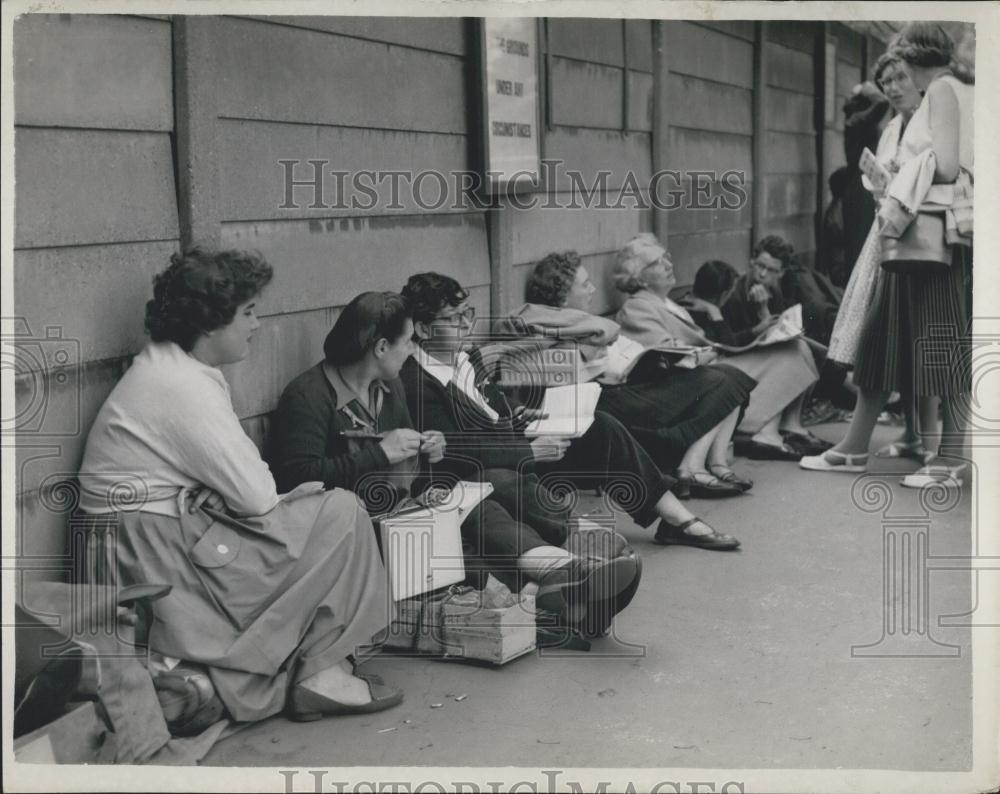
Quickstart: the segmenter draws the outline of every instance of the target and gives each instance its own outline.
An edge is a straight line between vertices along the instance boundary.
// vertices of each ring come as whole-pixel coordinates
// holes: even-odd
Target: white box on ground
[[[446,500],[433,508],[420,507],[401,511],[382,518],[380,522],[380,535],[391,595],[394,601],[399,601],[464,581],[465,575],[460,526],[475,506],[493,491],[492,484],[462,481],[456,484]]]

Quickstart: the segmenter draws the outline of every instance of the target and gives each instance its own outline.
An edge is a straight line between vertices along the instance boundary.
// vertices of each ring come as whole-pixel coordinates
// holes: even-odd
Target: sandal
[[[814,456],[803,456],[799,462],[800,467],[807,470],[817,471],[855,473],[862,473],[866,471],[868,454],[845,454],[832,450],[828,450],[822,454]],[[839,457],[841,462],[829,460],[831,455]]]
[[[678,525],[674,525],[661,518],[653,540],[659,545],[685,545],[708,550],[728,551],[737,549],[741,544],[735,537],[717,532],[713,529],[709,534],[697,535],[686,532],[688,528],[699,522],[709,526],[706,522],[696,516]]]
[[[881,448],[875,452],[875,457],[886,458],[910,458],[918,460],[925,465],[935,458],[935,453],[925,448],[920,440],[906,442],[900,441],[893,442]]]
[[[964,464],[951,466],[940,465],[926,465],[915,472],[902,478],[901,485],[905,487],[918,489],[933,485],[948,488],[960,488],[963,484],[962,476],[968,467]]]
[[[706,464],[707,470],[719,480],[739,487],[744,492],[750,490],[753,485],[753,480],[739,476],[733,469],[726,465],[722,464]]]
[[[684,484],[686,495],[696,498],[724,498],[742,494],[744,489],[731,482],[726,482],[705,470],[695,471],[686,471],[678,470],[677,475],[678,482]],[[699,475],[701,475],[705,479],[699,479]]]

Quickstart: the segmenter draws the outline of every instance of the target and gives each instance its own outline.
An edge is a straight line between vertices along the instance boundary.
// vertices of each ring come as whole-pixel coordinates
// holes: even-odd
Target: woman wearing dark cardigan
[[[270,463],[282,488],[317,479],[327,486],[354,490],[372,513],[384,513],[408,495],[420,495],[429,484],[453,484],[460,478],[447,476],[445,436],[435,429],[414,430],[398,375],[412,351],[413,323],[399,294],[370,292],[356,297],[342,312],[324,343],[325,360],[295,378],[282,393],[270,434]],[[472,510],[462,526],[466,563],[480,588],[488,571],[502,576],[520,572],[538,583],[538,608],[559,614],[570,624],[590,626],[590,633],[602,633],[611,615],[607,615],[600,627],[586,617],[638,580],[636,559],[625,557],[597,560],[581,559],[564,548],[568,513],[555,505],[547,508],[538,504],[536,489],[527,489],[526,523],[511,517],[520,489],[513,471],[486,470],[463,473],[462,478],[491,482],[495,493]]]

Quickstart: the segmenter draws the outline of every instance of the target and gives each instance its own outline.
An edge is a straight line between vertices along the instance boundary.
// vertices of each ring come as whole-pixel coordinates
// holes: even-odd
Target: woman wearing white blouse
[[[227,382],[218,368],[245,359],[258,321],[253,310],[257,296],[273,275],[270,266],[257,256],[232,251],[215,253],[194,249],[178,257],[154,281],[154,298],[147,304],[146,323],[151,339],[104,403],[89,434],[81,470],[81,507],[89,514],[118,513],[117,530],[109,567],[120,583],[151,582],[172,584],[172,593],[155,603],[149,648],[162,655],[205,666],[221,701],[236,721],[261,719],[286,709],[292,719],[316,719],[323,715],[376,711],[400,703],[403,694],[372,676],[354,675],[351,657],[385,629],[390,611],[384,571],[369,518],[354,495],[344,490],[323,491],[322,483],[308,483],[280,497],[270,471],[233,411]]]

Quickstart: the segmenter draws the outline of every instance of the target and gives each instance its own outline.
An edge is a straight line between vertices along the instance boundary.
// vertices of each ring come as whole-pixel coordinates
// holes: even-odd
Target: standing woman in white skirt
[[[905,486],[918,487],[934,482],[953,487],[959,485],[965,468],[961,452],[964,430],[960,420],[966,413],[962,406],[971,392],[970,343],[972,250],[970,237],[951,246],[952,264],[940,270],[881,273],[856,355],[854,379],[860,390],[857,407],[846,437],[825,454],[801,459],[802,468],[823,471],[863,472],[866,468],[869,443],[879,412],[893,389],[919,397],[937,395],[944,401],[943,441],[936,459],[902,481]],[[901,31],[895,50],[908,68],[915,87],[925,95],[900,139],[897,160],[901,166],[931,150],[935,157],[934,184],[954,183],[963,169],[973,175],[973,86],[959,80],[951,69],[955,43],[939,24],[921,22],[909,24]],[[938,365],[918,360],[919,341],[944,328],[950,333],[935,343]]]

